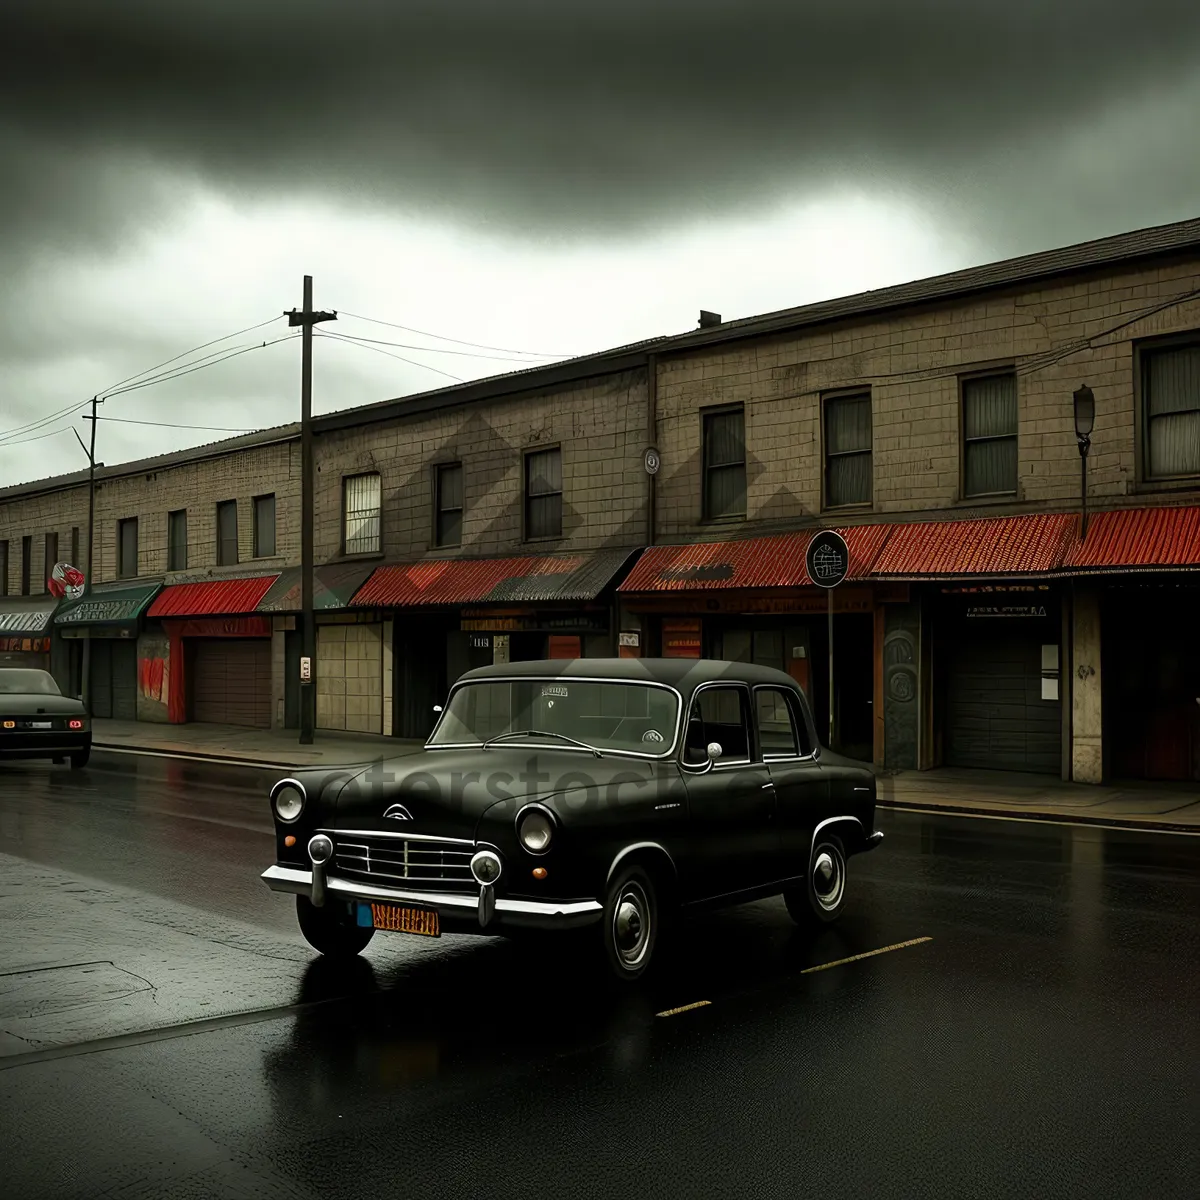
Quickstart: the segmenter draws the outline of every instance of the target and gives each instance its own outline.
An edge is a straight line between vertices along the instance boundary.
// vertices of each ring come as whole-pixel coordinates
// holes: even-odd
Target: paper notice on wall
[[[498,664],[501,663],[507,664],[510,660],[510,636],[507,634],[496,634],[493,638],[493,662]]]
[[[1043,676],[1041,680],[1041,698],[1044,700],[1059,700],[1059,679],[1055,676]]]

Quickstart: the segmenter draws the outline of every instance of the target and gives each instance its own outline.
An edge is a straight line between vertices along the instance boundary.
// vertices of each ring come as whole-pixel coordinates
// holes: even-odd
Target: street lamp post
[[[1095,403],[1093,391],[1085,384],[1073,393],[1075,430],[1081,459],[1081,488],[1082,508],[1081,541],[1086,539],[1088,524],[1087,495],[1087,463],[1095,417]]]

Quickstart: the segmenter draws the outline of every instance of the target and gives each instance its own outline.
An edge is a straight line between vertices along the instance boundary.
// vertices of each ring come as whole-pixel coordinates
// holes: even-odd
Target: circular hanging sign
[[[658,471],[660,467],[660,457],[658,451],[652,447],[646,450],[644,454],[644,464],[647,474],[651,475],[655,475]]]
[[[73,601],[82,597],[84,593],[85,579],[83,572],[68,563],[60,562],[54,565],[47,587],[50,594],[58,598]]]
[[[813,584],[827,589],[836,587],[845,580],[849,572],[850,560],[848,546],[841,534],[832,530],[823,530],[813,535],[806,553],[806,567]]]

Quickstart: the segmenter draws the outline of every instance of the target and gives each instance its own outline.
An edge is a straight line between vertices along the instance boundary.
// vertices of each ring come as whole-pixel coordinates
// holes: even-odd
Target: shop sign
[[[1047,618],[1047,611],[1045,605],[970,605],[967,609],[967,618]]]
[[[59,624],[77,624],[110,623],[134,619],[137,615],[144,601],[144,596],[119,599],[92,599],[78,604],[56,619]]]
[[[849,572],[850,560],[848,547],[842,535],[833,530],[822,530],[812,537],[806,553],[806,566],[812,582],[821,588],[835,588],[844,582]]]
[[[163,622],[164,628],[172,635],[178,637],[234,637],[239,636],[262,637],[270,637],[272,633],[271,617],[252,617],[206,618],[197,619],[167,620]]]
[[[80,599],[85,593],[85,577],[83,571],[72,565],[61,561],[53,566],[50,578],[47,582],[47,590],[57,598],[72,601]]]
[[[49,623],[51,615],[50,611],[29,610],[14,612],[0,613],[0,632],[27,634],[41,633]]]
[[[619,647],[630,647],[635,648],[639,646],[640,642],[640,634],[636,631],[631,632],[619,632]]]
[[[663,657],[701,658],[701,624],[698,620],[664,620],[662,624]]]
[[[825,614],[829,600],[827,591],[814,589],[798,589],[794,594],[785,596],[762,596],[749,592],[731,590],[716,594],[678,594],[648,598],[640,597],[630,603],[630,607],[640,612],[665,611],[669,612],[734,613],[741,615],[794,615]],[[834,612],[874,612],[876,601],[870,587],[840,587],[833,591]]]
[[[607,630],[607,621],[604,616],[583,613],[575,615],[534,616],[462,616],[459,628],[465,632],[492,632],[601,633]]]
[[[49,637],[0,637],[0,652],[17,653],[15,652],[49,653],[52,644]]]

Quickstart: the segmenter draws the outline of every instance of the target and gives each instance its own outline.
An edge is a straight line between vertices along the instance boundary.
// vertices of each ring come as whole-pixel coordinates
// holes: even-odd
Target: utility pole
[[[314,324],[336,319],[336,312],[314,312],[312,308],[312,277],[305,275],[303,279],[303,310],[285,312],[291,327],[302,326],[301,433],[302,472],[301,521],[301,634],[300,745],[312,745],[315,722],[315,626],[313,608],[314,537],[314,476],[311,419],[312,365],[312,333]]]
[[[89,446],[85,448],[89,463],[87,542],[84,589],[86,595],[92,588],[94,541],[95,491],[95,451],[98,404],[104,402],[94,395],[91,401],[91,413],[83,418],[91,422]],[[83,638],[83,654],[81,670],[81,690],[85,703],[90,705],[90,676],[91,636]],[[82,441],[76,432],[77,440]]]

